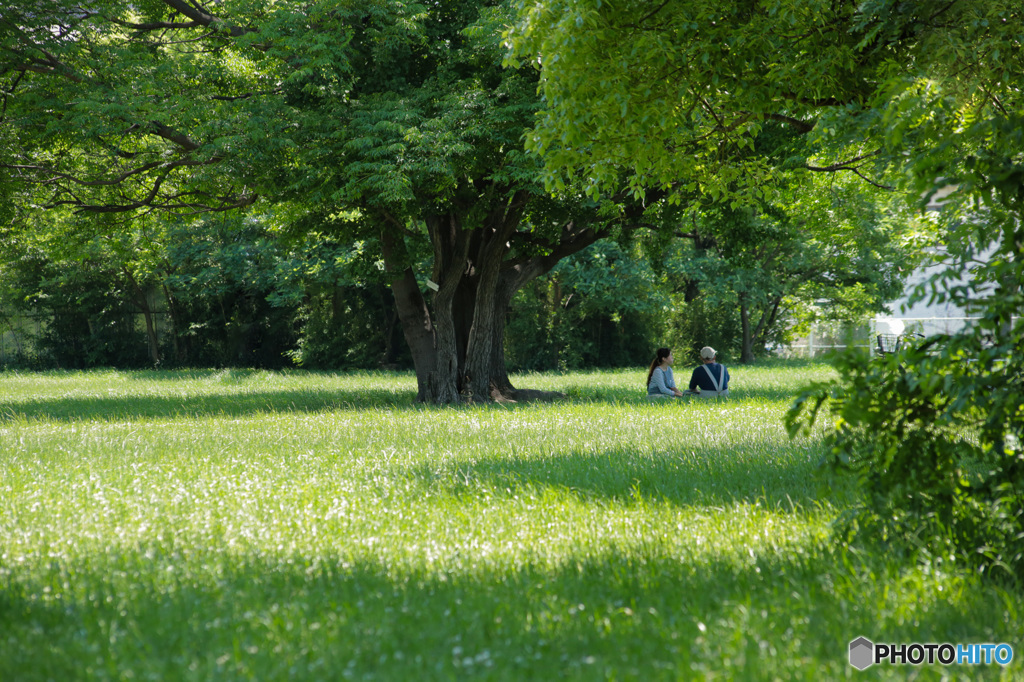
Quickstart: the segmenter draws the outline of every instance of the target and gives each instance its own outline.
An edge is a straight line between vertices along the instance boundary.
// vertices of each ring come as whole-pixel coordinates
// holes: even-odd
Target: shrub
[[[1024,323],[1019,316],[1024,307],[1024,265],[1013,253],[1024,240],[1022,224],[1010,216],[1009,220],[980,220],[959,226],[960,244],[989,245],[993,234],[1000,236],[987,263],[973,272],[969,284],[955,284],[966,268],[957,264],[930,284],[932,298],[953,301],[982,313],[973,326],[953,335],[936,335],[895,355],[875,359],[855,350],[836,357],[839,382],[808,389],[791,408],[787,420],[791,436],[811,426],[826,406],[836,422],[828,437],[830,466],[856,473],[863,496],[862,504],[840,526],[840,538],[845,541],[877,539],[914,553],[969,562],[982,570],[1024,580]],[[974,261],[978,248],[965,248],[956,260],[958,264]]]

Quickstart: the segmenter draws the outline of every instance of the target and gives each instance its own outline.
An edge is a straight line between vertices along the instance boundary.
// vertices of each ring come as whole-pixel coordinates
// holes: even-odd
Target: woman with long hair
[[[658,348],[654,359],[651,363],[647,377],[647,393],[649,397],[680,397],[684,394],[676,387],[671,366],[675,361],[670,348]]]

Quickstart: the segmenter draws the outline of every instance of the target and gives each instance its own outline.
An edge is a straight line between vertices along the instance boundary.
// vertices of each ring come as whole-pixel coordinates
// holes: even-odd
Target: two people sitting
[[[728,396],[729,373],[726,367],[716,362],[717,351],[707,345],[699,351],[703,363],[694,369],[686,392],[681,391],[676,387],[672,370],[674,359],[670,348],[657,348],[656,356],[649,369],[647,383],[647,393],[649,398],[694,396],[702,398],[715,398]]]

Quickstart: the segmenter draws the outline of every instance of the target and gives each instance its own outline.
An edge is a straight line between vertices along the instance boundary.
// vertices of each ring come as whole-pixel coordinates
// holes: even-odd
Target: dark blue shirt
[[[699,366],[694,369],[689,384],[689,390],[694,390],[699,386],[702,391],[714,391],[716,390],[711,378],[703,367],[708,367],[719,382],[721,390],[728,389],[729,375],[727,368],[723,365],[716,363],[710,363],[710,364]]]

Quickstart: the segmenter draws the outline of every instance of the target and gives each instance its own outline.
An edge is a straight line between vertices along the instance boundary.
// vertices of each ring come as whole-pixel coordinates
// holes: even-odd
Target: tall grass
[[[832,679],[857,673],[847,665],[848,642],[861,635],[878,642],[1008,642],[1017,646],[1024,628],[1020,591],[983,583],[954,565],[913,566],[882,552],[843,552],[830,541],[829,524],[852,500],[852,487],[818,472],[819,439],[788,440],[780,419],[800,384],[830,376],[827,365],[732,368],[734,397],[726,403],[646,402],[642,396],[643,370],[516,376],[517,386],[566,392],[568,399],[552,403],[433,408],[414,404],[415,378],[410,374],[228,371],[0,374],[0,679],[305,680],[362,679]],[[1024,679],[1018,659],[1009,666],[876,666],[861,675],[891,679],[920,675]]]

